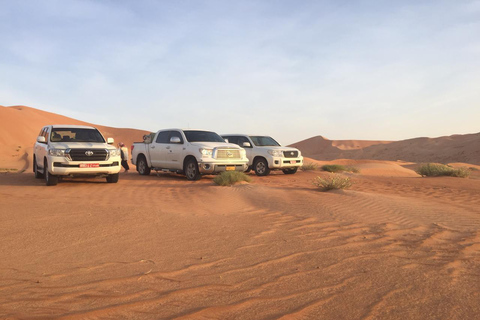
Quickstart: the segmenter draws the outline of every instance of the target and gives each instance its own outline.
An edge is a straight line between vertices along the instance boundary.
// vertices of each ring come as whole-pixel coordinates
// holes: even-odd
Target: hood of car
[[[109,145],[105,143],[100,143],[78,142],[56,142],[50,144],[52,148],[53,147],[59,149],[115,149],[115,147],[111,145]]]
[[[229,143],[213,142],[194,142],[190,145],[197,146],[200,148],[207,148],[211,149],[216,148],[225,148],[236,149],[240,149],[240,147],[238,145]]]

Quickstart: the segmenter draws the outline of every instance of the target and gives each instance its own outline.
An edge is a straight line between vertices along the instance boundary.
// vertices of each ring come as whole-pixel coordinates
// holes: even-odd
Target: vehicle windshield
[[[184,132],[187,140],[190,142],[224,142],[225,144],[225,140],[216,133],[215,132],[201,131],[189,130],[185,130]]]
[[[94,129],[82,128],[53,128],[50,137],[50,142],[87,142],[102,143],[106,143],[103,137],[98,130]]]
[[[268,136],[250,136],[250,138],[256,146],[279,146],[281,145],[272,138]]]

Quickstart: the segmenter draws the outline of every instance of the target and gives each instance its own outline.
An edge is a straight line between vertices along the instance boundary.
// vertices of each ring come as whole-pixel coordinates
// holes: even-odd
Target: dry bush
[[[314,171],[319,169],[319,166],[317,164],[313,163],[304,163],[302,167],[301,168],[302,171],[312,171],[312,170]]]
[[[353,183],[349,177],[343,177],[335,174],[331,174],[328,178],[323,179],[325,178],[318,177],[314,180],[313,184],[318,187],[323,191],[333,190],[338,189],[347,189],[351,187]]]
[[[416,172],[422,176],[432,177],[441,176],[448,176],[465,178],[470,175],[470,170],[464,167],[460,168],[455,168],[442,164],[431,163],[427,163],[419,167]]]
[[[223,186],[229,186],[241,181],[249,182],[252,180],[249,176],[242,172],[234,171],[226,171],[214,177],[213,181],[218,185]]]
[[[325,165],[320,168],[325,171],[334,173],[341,172],[351,172],[356,173],[360,172],[359,169],[351,166],[346,166],[335,164],[331,164],[333,165]]]

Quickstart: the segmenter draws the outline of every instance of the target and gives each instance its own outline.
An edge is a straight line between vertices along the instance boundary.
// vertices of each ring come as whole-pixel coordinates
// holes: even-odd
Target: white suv
[[[111,138],[105,139],[99,131],[95,127],[72,125],[50,125],[42,128],[34,146],[33,169],[36,178],[45,178],[47,186],[57,185],[60,176],[105,176],[108,183],[118,183],[121,159],[119,150],[112,146],[114,140]]]
[[[297,172],[298,168],[303,165],[303,158],[300,151],[298,149],[289,147],[282,147],[279,143],[269,136],[265,136],[238,134],[224,134],[222,136],[227,142],[237,144],[245,149],[249,160],[249,167],[247,172],[253,169],[258,176],[264,176],[269,174],[271,170],[281,170],[286,174],[293,174]]]

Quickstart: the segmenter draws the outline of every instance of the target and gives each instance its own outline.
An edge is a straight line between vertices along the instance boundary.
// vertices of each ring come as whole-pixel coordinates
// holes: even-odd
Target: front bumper
[[[248,166],[249,165],[245,162],[247,161],[237,162],[228,163],[222,162],[209,162],[199,161],[198,163],[198,167],[201,174],[213,174],[220,173],[226,171],[238,171],[243,172],[247,170]]]
[[[299,167],[303,166],[303,157],[292,158],[278,157],[273,157],[267,160],[270,169],[285,169]]]
[[[91,164],[87,162],[75,161],[68,161],[61,157],[54,157],[51,162],[48,163],[48,170],[51,174],[61,176],[75,176],[90,175],[94,176],[115,174],[119,173],[121,169],[120,160],[116,158],[106,161],[94,162],[95,167],[85,167],[83,166]]]

